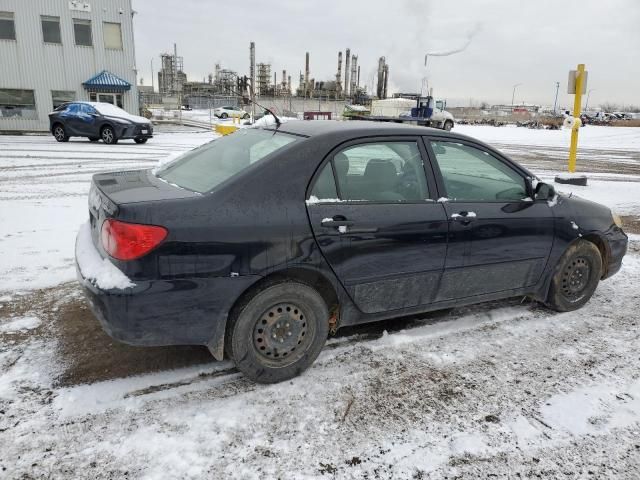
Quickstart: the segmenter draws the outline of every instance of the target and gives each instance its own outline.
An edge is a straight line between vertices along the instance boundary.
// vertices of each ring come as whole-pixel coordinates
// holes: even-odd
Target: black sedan
[[[87,137],[92,142],[100,140],[107,144],[115,144],[121,139],[132,139],[137,143],[146,143],[148,139],[153,137],[153,127],[150,121],[144,117],[133,115],[118,107],[108,103],[92,102],[71,102],[62,105],[49,114],[50,131],[58,142],[67,142],[71,136]]]
[[[516,296],[529,296],[560,312],[578,309],[589,300],[600,281],[618,272],[628,243],[618,218],[607,207],[578,198],[555,193],[554,188],[491,147],[469,137],[427,128],[367,122],[296,121],[270,128],[247,128],[199,147],[157,171],[143,170],[94,175],[90,193],[88,222],[79,235],[76,247],[79,277],[96,316],[111,337],[135,345],[205,344],[217,359],[229,356],[246,376],[260,382],[278,382],[300,374],[318,357],[329,332],[344,326]]]

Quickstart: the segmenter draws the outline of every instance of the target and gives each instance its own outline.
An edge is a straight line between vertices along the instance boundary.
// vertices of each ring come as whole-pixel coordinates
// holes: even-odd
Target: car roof
[[[353,137],[368,136],[407,135],[423,135],[444,136],[448,138],[478,141],[467,136],[428,127],[397,123],[360,120],[347,120],[343,121],[327,120],[294,120],[282,123],[277,129],[271,125],[263,129],[308,137],[313,137],[336,134],[343,135],[348,134]]]

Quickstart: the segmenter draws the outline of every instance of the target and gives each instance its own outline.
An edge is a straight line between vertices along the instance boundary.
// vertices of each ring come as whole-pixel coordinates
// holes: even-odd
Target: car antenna
[[[272,110],[261,105],[254,99],[249,98],[249,101],[270,114],[273,116],[276,123],[276,130],[282,123],[281,121]],[[231,91],[234,95],[238,96],[242,96],[236,91],[230,88],[229,91]]]

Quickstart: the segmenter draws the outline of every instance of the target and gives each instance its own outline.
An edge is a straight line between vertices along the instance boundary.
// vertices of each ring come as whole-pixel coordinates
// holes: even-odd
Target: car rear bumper
[[[605,233],[605,237],[608,243],[609,249],[609,261],[603,278],[609,278],[620,270],[623,258],[627,251],[628,243],[628,237],[619,227],[613,227]]]
[[[94,281],[86,278],[76,255],[76,269],[79,282],[83,289],[91,309],[105,331],[113,338],[126,344],[146,346],[187,345],[214,345],[219,344],[224,335],[227,316],[235,301],[241,293],[260,277],[252,276],[223,277],[141,281],[133,280],[135,286],[124,289],[104,289],[97,286]]]

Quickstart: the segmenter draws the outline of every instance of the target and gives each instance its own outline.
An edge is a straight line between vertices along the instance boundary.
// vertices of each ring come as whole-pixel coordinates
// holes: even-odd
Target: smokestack
[[[385,63],[384,68],[384,74],[383,93],[383,98],[387,99],[387,88],[388,84],[389,68],[388,64]]]
[[[341,50],[338,54],[338,66],[336,78],[336,92],[335,90],[336,99],[341,95],[342,85],[341,86],[342,74],[342,54]]]
[[[378,98],[382,99],[384,78],[384,72],[385,58],[384,56],[379,58],[378,69],[377,89],[376,93]]]
[[[350,86],[349,91],[352,96],[355,94],[356,88],[357,72],[358,68],[357,64],[358,58],[355,54],[354,56],[353,54],[351,64],[351,69]]]
[[[304,94],[305,98],[307,97],[310,91],[309,85],[310,63],[310,57],[309,52],[306,52],[305,68],[304,89]]]
[[[350,93],[350,50],[348,47],[345,52],[345,81],[344,83],[345,97],[349,97]]]
[[[255,119],[255,102],[254,104],[255,98],[255,43],[250,41],[250,95],[252,103],[252,114]]]
[[[357,79],[356,86],[359,87],[360,81],[360,67],[358,64],[357,73]]]

